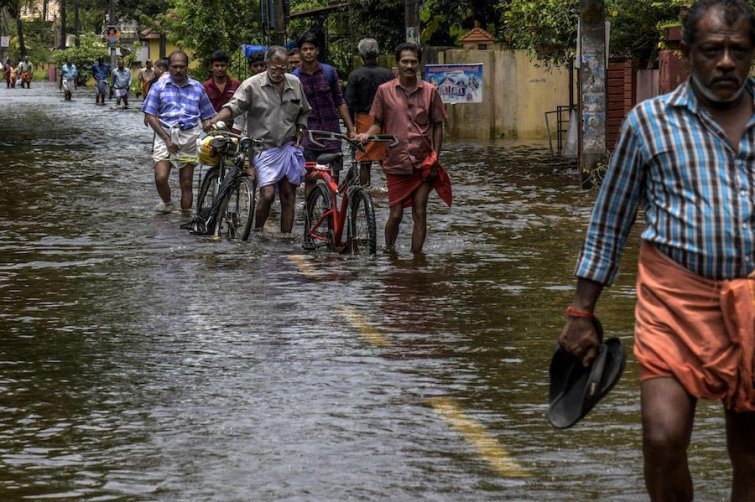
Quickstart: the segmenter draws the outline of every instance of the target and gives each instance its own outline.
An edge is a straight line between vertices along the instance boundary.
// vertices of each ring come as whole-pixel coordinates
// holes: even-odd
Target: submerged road
[[[187,500],[644,500],[636,362],[630,354],[623,380],[585,420],[569,431],[554,431],[546,421],[549,362],[574,283],[571,275],[595,193],[581,191],[575,166],[550,157],[544,144],[448,141],[443,158],[454,182],[455,204],[450,210],[432,196],[425,256],[416,260],[409,252],[410,216],[402,223],[397,257],[381,252],[372,260],[301,250],[301,219],[290,238],[279,235],[275,223],[248,243],[216,242],[180,231],[181,215],[157,215],[149,149],[152,136],[137,112],[95,107],[92,89],[81,90],[69,104],[52,84],[34,82],[30,90],[0,88],[0,479],[0,499]],[[717,404],[700,403],[690,460],[699,500],[725,500],[731,475],[724,443],[722,412]],[[621,337],[631,352],[635,235],[617,285],[606,292],[599,311],[608,335]],[[388,206],[382,176],[376,174],[373,190],[381,239]]]

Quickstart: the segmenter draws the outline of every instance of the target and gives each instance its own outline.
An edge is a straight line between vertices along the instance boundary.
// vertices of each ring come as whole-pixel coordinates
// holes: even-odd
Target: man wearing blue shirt
[[[156,187],[161,200],[155,208],[157,212],[170,213],[173,208],[169,183],[169,176],[173,162],[179,164],[179,180],[181,191],[181,209],[185,212],[190,212],[193,203],[192,182],[194,162],[178,162],[170,160],[171,156],[196,157],[197,140],[206,121],[216,114],[202,84],[195,80],[188,78],[187,73],[189,58],[183,51],[175,51],[169,55],[169,77],[159,80],[153,84],[142,107],[147,122],[155,132],[153,147],[154,170]]]
[[[110,65],[105,62],[105,56],[98,56],[98,62],[92,66],[92,74],[95,81],[96,99],[96,105],[104,105],[108,87],[107,82],[110,72]]]
[[[116,106],[119,106],[123,99],[123,109],[128,109],[128,95],[131,84],[131,71],[124,67],[124,62],[122,58],[118,58],[117,68],[113,70],[112,83],[115,92],[116,100]]]
[[[561,346],[587,366],[595,359],[599,342],[593,311],[603,288],[615,280],[622,249],[641,203],[643,207],[644,221],[637,276],[634,340],[634,352],[639,364],[645,483],[651,500],[693,500],[693,487],[687,457],[698,399],[719,399],[724,407],[728,451],[732,466],[731,501],[755,501],[755,271],[755,177],[755,79],[749,76],[755,50],[755,21],[752,8],[743,0],[699,0],[684,17],[682,51],[690,63],[691,76],[673,92],[639,103],[626,118],[597,200],[576,271],[577,288],[559,339]]]
[[[71,101],[73,91],[76,87],[76,79],[78,75],[78,71],[76,66],[73,62],[72,56],[68,56],[65,63],[61,66],[61,71],[59,88],[64,91],[64,101]]]

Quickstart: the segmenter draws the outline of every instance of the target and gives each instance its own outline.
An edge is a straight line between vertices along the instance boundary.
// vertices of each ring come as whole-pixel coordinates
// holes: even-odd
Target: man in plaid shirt
[[[156,187],[161,200],[155,208],[157,212],[169,213],[173,209],[169,179],[172,163],[179,164],[179,180],[181,191],[181,209],[185,212],[190,212],[193,203],[192,182],[194,163],[184,161],[178,162],[171,156],[196,157],[197,140],[204,124],[215,115],[215,111],[202,84],[186,75],[189,59],[183,51],[175,51],[169,55],[169,77],[159,80],[152,85],[142,107],[147,122],[155,132],[153,144],[153,156]]]

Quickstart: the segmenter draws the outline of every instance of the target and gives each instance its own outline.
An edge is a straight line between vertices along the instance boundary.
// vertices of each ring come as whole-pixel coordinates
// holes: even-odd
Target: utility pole
[[[414,43],[420,46],[420,32],[419,28],[420,22],[419,18],[420,10],[420,0],[405,0],[405,36],[406,42]]]
[[[580,157],[581,181],[583,188],[591,188],[595,174],[605,163],[607,154],[606,115],[606,66],[605,9],[604,0],[580,0],[580,18],[581,32],[580,39],[581,53],[580,70],[581,140]]]
[[[274,0],[275,28],[272,39],[274,44],[281,46],[285,46],[286,31],[284,5],[283,0]]]
[[[115,26],[115,11],[114,0],[109,0],[108,9],[108,26]],[[115,51],[116,53],[115,47],[110,47],[111,65],[111,69],[115,69]]]

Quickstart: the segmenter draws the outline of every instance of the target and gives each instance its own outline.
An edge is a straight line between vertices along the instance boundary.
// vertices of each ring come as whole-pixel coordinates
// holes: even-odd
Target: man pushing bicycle
[[[261,146],[255,148],[256,154],[252,162],[260,191],[255,218],[255,228],[260,229],[264,226],[277,190],[281,204],[281,233],[290,233],[293,229],[296,192],[305,175],[303,154],[299,147],[311,108],[305,96],[300,80],[288,72],[288,55],[285,48],[278,46],[270,46],[266,54],[267,71],[245,79],[233,96],[209,123],[213,124],[220,121],[231,123],[233,118],[246,112],[246,129],[248,137],[261,141]]]

